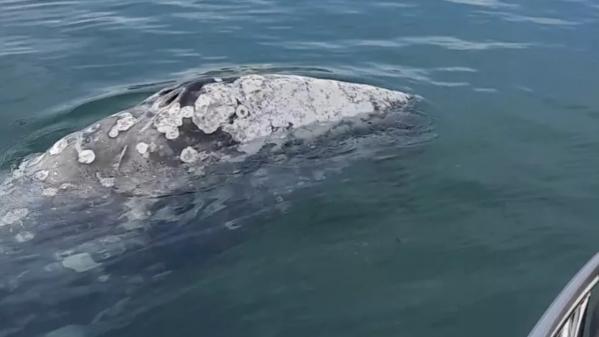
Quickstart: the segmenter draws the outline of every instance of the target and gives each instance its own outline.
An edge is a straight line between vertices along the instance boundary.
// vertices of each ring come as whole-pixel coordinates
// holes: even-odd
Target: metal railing
[[[591,319],[592,312],[588,310],[592,291],[594,287],[599,282],[599,252],[590,261],[585,264],[569,282],[549,307],[537,323],[528,336],[529,337],[579,337],[584,335],[584,329],[588,327],[587,321]]]

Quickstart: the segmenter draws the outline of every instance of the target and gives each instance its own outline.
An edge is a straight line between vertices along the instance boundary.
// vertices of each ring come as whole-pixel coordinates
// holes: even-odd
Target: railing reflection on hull
[[[599,287],[595,288],[599,280],[599,253],[597,253],[569,282],[549,307],[527,337],[599,337]]]

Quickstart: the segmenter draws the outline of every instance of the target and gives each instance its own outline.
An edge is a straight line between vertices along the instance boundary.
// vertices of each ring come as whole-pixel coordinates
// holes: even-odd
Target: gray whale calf
[[[59,140],[44,153],[28,157],[0,186],[0,336],[94,336],[126,323],[130,316],[155,303],[160,283],[187,260],[199,261],[211,251],[221,249],[237,239],[238,220],[245,216],[239,205],[255,204],[259,210],[270,196],[275,204],[302,182],[301,175],[312,175],[319,164],[300,166],[292,154],[306,150],[307,157],[318,151],[318,139],[332,139],[364,125],[367,133],[374,122],[400,117],[413,97],[405,93],[367,85],[289,75],[248,75],[235,78],[211,78],[188,82],[161,90],[138,105],[108,117]],[[293,176],[294,182],[279,178]],[[327,161],[327,153],[318,156]]]

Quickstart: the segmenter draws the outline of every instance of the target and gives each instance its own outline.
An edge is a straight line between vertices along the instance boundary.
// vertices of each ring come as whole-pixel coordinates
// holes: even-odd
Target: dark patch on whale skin
[[[235,141],[231,135],[219,128],[214,132],[210,134],[208,134],[199,129],[189,118],[183,118],[183,125],[179,127],[180,136],[172,140],[167,140],[167,144],[174,153],[181,153],[182,150],[190,146],[200,151],[220,151],[225,148],[240,144],[236,141]]]
[[[179,102],[181,107],[190,106],[194,106],[196,101],[200,94],[203,87],[208,84],[216,83],[216,80],[212,78],[204,78],[206,79],[201,79],[197,81],[191,82],[188,84],[183,85],[184,89],[182,93],[180,94],[179,98]]]
[[[179,86],[180,87],[175,87],[166,89],[162,92],[159,93],[159,97],[161,97],[162,101],[159,106],[162,108],[169,105],[175,101],[180,95],[183,89]]]
[[[233,113],[229,116],[228,121],[229,124],[233,124],[234,122],[238,117],[237,113],[235,112]]]
[[[164,105],[167,105],[177,100],[181,108],[187,106],[194,106],[197,99],[200,95],[203,87],[206,85],[220,82],[227,83],[233,83],[238,77],[227,77],[229,78],[224,78],[219,81],[215,78],[203,78],[181,84],[179,87],[169,89],[160,94],[160,96],[164,96],[169,94],[173,92],[173,91],[177,91],[175,97],[170,97],[165,101]]]

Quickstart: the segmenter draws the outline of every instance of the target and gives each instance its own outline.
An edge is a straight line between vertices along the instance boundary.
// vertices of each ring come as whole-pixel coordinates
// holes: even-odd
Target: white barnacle
[[[182,108],[181,109],[180,111],[182,119],[183,118],[192,118],[195,111],[194,107],[192,106],[186,106]]]
[[[177,128],[173,128],[165,132],[165,135],[166,139],[171,140],[177,139],[178,138],[180,134]]]
[[[19,208],[8,211],[3,217],[1,222],[0,220],[0,226],[9,225],[11,225],[17,223],[21,221],[29,214],[29,210],[26,208]]]
[[[194,106],[196,111],[203,111],[208,107],[213,104],[213,100],[209,94],[202,94],[197,98],[195,102],[195,106]]]
[[[117,120],[115,124],[111,129],[108,134],[110,138],[115,138],[120,134],[118,133],[122,132],[129,130],[137,121],[137,118],[136,118],[132,115],[129,113],[123,113],[122,115],[123,117]]]
[[[165,134],[165,137],[170,140],[178,138],[179,134],[178,128],[183,124],[183,120],[184,116],[189,116],[190,114],[189,110],[181,109],[180,104],[177,102],[171,104],[168,108],[161,110],[154,120],[154,125],[158,132]]]
[[[102,177],[100,173],[98,172],[97,171],[96,176],[98,179],[98,180],[103,187],[110,188],[114,186],[115,184],[115,178],[113,177]]]
[[[47,170],[41,170],[39,171],[38,171],[34,174],[34,178],[39,181],[43,181],[46,180],[49,175],[49,171]]]
[[[142,157],[147,158],[149,157],[149,153],[150,147],[147,143],[141,142],[136,145],[136,149],[137,151]]]
[[[192,147],[188,146],[189,147],[184,148],[181,153],[180,156],[181,161],[185,163],[192,163],[196,161],[199,157],[199,153]]]
[[[73,270],[77,272],[85,272],[101,266],[100,264],[93,260],[93,259],[89,253],[80,253],[65,257],[62,261],[62,265],[66,268]]]
[[[119,133],[119,128],[118,130],[117,124],[110,129],[110,130],[108,134],[110,138],[115,138],[117,137]]]
[[[82,150],[78,152],[78,159],[79,163],[86,164],[90,164],[94,162],[95,158],[95,154],[92,150],[86,149],[87,150]]]
[[[64,138],[63,138],[59,140],[49,149],[49,150],[50,155],[56,155],[61,153],[68,145],[68,141]]]
[[[235,112],[237,116],[241,118],[245,118],[249,116],[249,109],[243,105],[238,105]]]
[[[265,81],[265,77],[258,75],[250,75],[243,78],[240,84],[241,84],[241,88],[243,92],[247,95],[250,95],[263,89],[265,85],[264,83]]]
[[[26,231],[21,231],[23,232],[19,232],[15,237],[15,240],[20,243],[26,242],[32,240],[35,236],[32,232]]]

